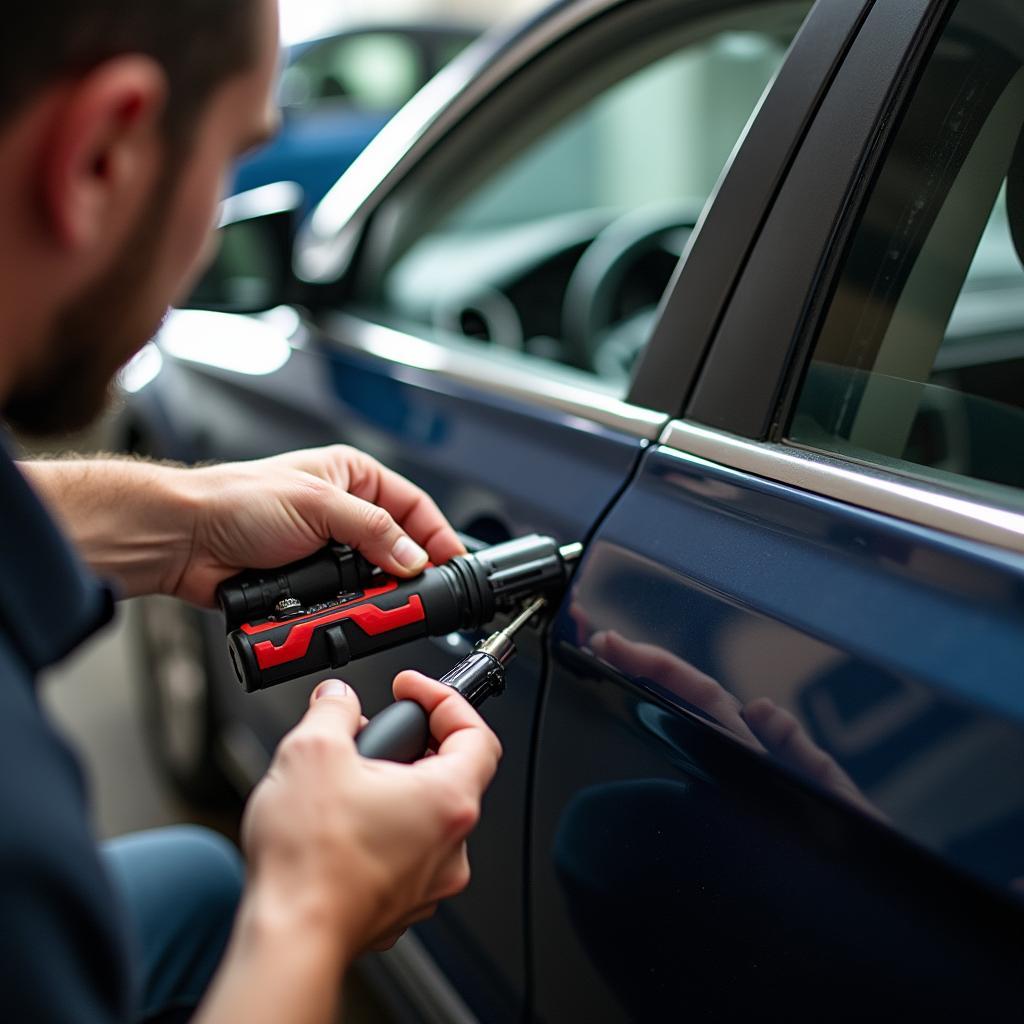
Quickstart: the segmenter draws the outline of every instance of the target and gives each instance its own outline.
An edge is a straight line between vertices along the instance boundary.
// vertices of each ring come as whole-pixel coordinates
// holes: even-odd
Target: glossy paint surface
[[[967,1010],[975,998],[1018,999],[1024,990],[1012,939],[1021,935],[1020,888],[1024,865],[1024,562],[658,448],[595,537],[553,633],[554,667],[539,734],[532,901],[537,1018],[545,1020],[671,1019],[684,1008],[698,1019],[758,1012],[782,997],[794,1011],[844,1019],[876,1008]],[[936,977],[936,963],[957,963],[957,970]]]

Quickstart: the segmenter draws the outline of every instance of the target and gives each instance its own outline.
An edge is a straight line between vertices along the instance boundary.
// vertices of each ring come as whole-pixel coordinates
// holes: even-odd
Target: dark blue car
[[[455,24],[368,24],[286,49],[280,95],[284,118],[281,132],[272,144],[245,160],[238,168],[232,192],[243,192],[281,181],[292,181],[303,187],[306,208],[313,208],[387,120],[430,79],[478,35],[477,29]]]
[[[525,638],[505,696],[485,709],[507,752],[473,843],[474,884],[369,969],[414,1020],[484,1022],[1020,1020],[1024,999],[1024,14],[1019,0],[572,0],[513,33],[471,47],[377,137],[299,231],[291,270],[270,280],[259,317],[186,310],[125,374],[124,445],[182,460],[251,458],[306,445],[343,442],[366,450],[431,491],[457,528],[485,543],[535,531],[586,544],[573,585],[548,628]],[[253,784],[277,739],[306,705],[304,683],[247,697],[231,677],[218,618],[164,603],[141,608],[139,634],[158,665],[149,718],[173,777],[192,789]],[[391,675],[409,665],[441,675],[475,638],[456,635],[390,652],[346,671],[371,712],[386,704]],[[275,238],[288,204],[231,218],[254,246]],[[253,272],[230,243],[208,289]]]

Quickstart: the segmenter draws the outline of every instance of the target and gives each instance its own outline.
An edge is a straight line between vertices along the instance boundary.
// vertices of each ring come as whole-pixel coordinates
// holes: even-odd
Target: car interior
[[[674,4],[649,5],[665,30],[633,11],[620,30],[575,39],[544,76],[534,71],[527,84],[514,81],[485,105],[486,136],[475,113],[379,210],[367,239],[351,309],[379,322],[443,344],[515,358],[549,375],[563,371],[592,388],[624,395],[634,363],[649,337],[660,301],[729,156],[807,12],[809,4],[788,2],[729,12],[680,28]]]

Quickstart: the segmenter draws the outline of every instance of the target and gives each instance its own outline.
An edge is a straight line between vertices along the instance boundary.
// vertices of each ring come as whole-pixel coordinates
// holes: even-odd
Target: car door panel
[[[536,1020],[632,1020],[733,1019],[783,1004],[796,1019],[862,1019],[869,1013],[969,1012],[980,998],[993,1007],[1019,1006],[1024,987],[1017,970],[1022,918],[1011,889],[1024,873],[1024,701],[1018,683],[1024,643],[1024,560],[766,480],[663,447],[648,452],[640,472],[594,537],[552,635],[553,665],[539,731],[531,895]]]
[[[460,379],[408,364],[407,356],[424,344],[389,331],[381,344],[395,346],[391,355],[372,354],[354,344],[355,324],[338,321],[335,338],[321,338],[310,348],[294,353],[295,371],[310,383],[305,412],[335,425],[323,442],[351,443],[425,488],[457,527],[490,541],[537,531],[568,542],[585,538],[627,480],[649,435],[656,433],[662,418],[617,405],[620,427],[608,426],[595,406],[595,420],[584,417],[586,395],[571,415],[531,396],[503,393],[484,382],[474,387],[464,371]],[[470,844],[475,877],[468,892],[445,906],[435,921],[418,929],[430,950],[482,1021],[520,1020],[524,987],[523,871],[526,801],[531,741],[544,667],[541,645],[527,635],[509,672],[506,696],[489,704],[485,714],[502,741],[506,752],[497,778],[487,796],[482,820]],[[342,675],[357,689],[369,714],[389,701],[391,677],[409,666],[439,677],[464,651],[456,637],[450,647],[426,640],[347,667]],[[296,684],[259,695],[277,734],[301,711],[309,687]],[[634,415],[632,433],[624,427]]]

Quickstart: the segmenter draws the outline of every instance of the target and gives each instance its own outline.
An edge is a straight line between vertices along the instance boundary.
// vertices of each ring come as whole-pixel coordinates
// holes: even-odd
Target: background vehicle
[[[431,78],[479,34],[477,29],[455,24],[386,24],[363,26],[287,48],[280,92],[284,118],[281,133],[272,143],[239,165],[233,191],[240,192],[281,181],[294,181],[304,189],[306,207],[312,209],[391,116]]]
[[[383,131],[300,231],[291,296],[300,304],[253,321],[185,312],[127,374],[126,443],[178,459],[241,458],[336,440],[364,448],[432,491],[457,527],[486,542],[534,530],[588,543],[576,580],[550,631],[525,643],[504,699],[487,710],[508,751],[474,843],[475,883],[388,960],[427,1019],[500,1021],[734,1019],[777,1011],[795,1019],[1011,1017],[1019,1013],[1024,837],[1024,500],[1020,487],[1024,350],[1024,13],[1004,0],[843,0],[703,2],[562,3],[519,33],[467,52]],[[195,707],[210,765],[253,778],[306,697],[301,685],[246,698],[212,657],[218,623],[196,620]],[[387,701],[385,681],[401,666],[441,672],[473,638],[453,636],[354,666],[348,675],[372,711]]]

